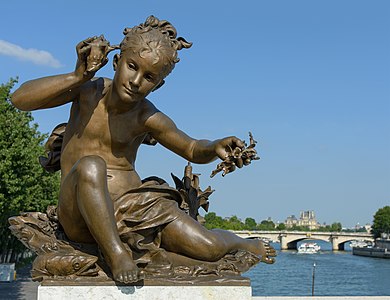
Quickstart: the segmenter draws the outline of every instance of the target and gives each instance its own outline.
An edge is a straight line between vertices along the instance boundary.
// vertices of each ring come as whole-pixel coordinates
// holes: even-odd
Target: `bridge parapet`
[[[280,242],[282,250],[293,249],[297,249],[297,242],[307,239],[313,239],[322,240],[327,242],[331,242],[332,246],[332,250],[344,250],[345,243],[354,240],[359,240],[374,241],[373,235],[369,233],[355,232],[326,232],[304,231],[247,231],[232,231],[241,237],[246,238],[263,238],[272,240]]]

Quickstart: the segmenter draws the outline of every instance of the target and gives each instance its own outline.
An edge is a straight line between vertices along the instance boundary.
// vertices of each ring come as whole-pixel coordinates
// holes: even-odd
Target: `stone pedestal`
[[[202,300],[206,299],[219,300],[232,300],[236,299],[245,300],[251,300],[252,294],[250,284],[239,284],[230,282],[214,282],[198,284],[160,285],[151,285],[154,283],[148,283],[141,285],[118,285],[114,283],[91,283],[89,284],[77,282],[61,282],[51,281],[49,282],[43,282],[38,288],[38,300],[71,300],[75,299],[86,300],[90,299],[95,300],[111,299],[120,300],[139,300],[143,299],[152,300],[172,300],[176,299],[185,300]]]

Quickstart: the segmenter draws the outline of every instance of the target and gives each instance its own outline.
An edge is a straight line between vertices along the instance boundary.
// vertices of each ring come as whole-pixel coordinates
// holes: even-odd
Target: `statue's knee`
[[[77,164],[77,172],[80,180],[87,183],[94,183],[98,181],[105,175],[106,171],[106,164],[104,160],[100,157],[98,156],[94,156],[90,155],[92,156],[87,156],[80,159]]]

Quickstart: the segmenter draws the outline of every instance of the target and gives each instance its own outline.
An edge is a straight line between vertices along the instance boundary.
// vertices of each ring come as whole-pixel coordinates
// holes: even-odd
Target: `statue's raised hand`
[[[108,60],[107,55],[112,51],[119,48],[119,46],[111,46],[109,42],[102,35],[98,37],[95,36],[88,38],[82,41],[76,46],[76,50],[78,58],[75,70],[76,75],[83,79],[90,79],[94,76],[97,71],[107,64]]]

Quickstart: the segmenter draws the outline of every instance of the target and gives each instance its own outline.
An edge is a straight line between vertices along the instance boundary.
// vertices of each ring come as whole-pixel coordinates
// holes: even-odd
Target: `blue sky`
[[[390,204],[390,1],[203,1],[140,1],[136,6],[134,1],[5,1],[2,5],[2,17],[0,21],[0,82],[6,82],[11,77],[19,76],[19,83],[35,78],[73,71],[76,60],[75,44],[90,36],[103,34],[113,44],[121,43],[123,29],[143,22],[151,14],[171,22],[177,29],[179,35],[194,43],[192,48],[179,53],[181,60],[162,88],[149,96],[157,107],[173,119],[179,128],[195,138],[215,139],[233,134],[248,141],[248,130],[252,132],[258,142],[257,149],[262,159],[225,177],[208,178],[217,162],[206,165],[194,165],[194,171],[201,174],[201,186],[205,188],[209,185],[216,190],[210,200],[210,210],[222,216],[254,217],[258,222],[270,216],[274,221],[284,221],[286,217],[304,210],[314,210],[320,223],[340,222],[345,226],[369,223],[377,209]],[[181,177],[186,161],[158,145],[154,147],[141,146],[136,167],[142,177],[157,175],[172,183],[170,172]],[[57,124],[68,120],[69,106],[34,112],[34,117],[42,132],[49,132]],[[96,76],[113,77],[111,54],[110,61]]]

